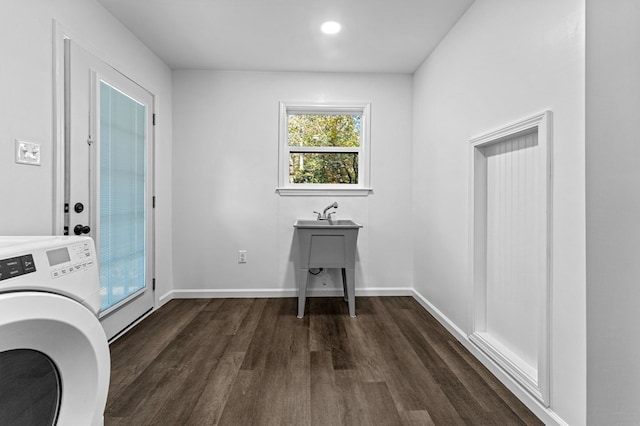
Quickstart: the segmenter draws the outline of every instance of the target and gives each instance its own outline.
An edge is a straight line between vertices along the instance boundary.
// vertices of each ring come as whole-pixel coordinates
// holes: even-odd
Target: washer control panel
[[[4,259],[0,259],[0,281],[11,278],[26,274],[31,273],[36,271],[35,263],[31,254]]]
[[[55,236],[0,236],[0,295],[16,291],[39,291],[62,295],[82,303],[96,315],[100,312],[101,302],[101,293],[98,255],[92,238],[87,236]]]
[[[79,243],[50,250],[45,251],[47,259],[49,263],[51,277],[55,279],[64,276],[93,267],[95,263],[95,259],[89,242],[85,241]]]
[[[37,267],[46,271],[46,266],[49,267],[51,277],[55,279],[70,274],[90,268],[94,266],[96,261],[89,241],[84,241],[74,244],[44,251],[45,252],[48,265],[43,265],[39,264]],[[2,259],[0,259],[0,281],[32,273],[37,271],[37,269],[33,254],[26,254],[20,256]]]

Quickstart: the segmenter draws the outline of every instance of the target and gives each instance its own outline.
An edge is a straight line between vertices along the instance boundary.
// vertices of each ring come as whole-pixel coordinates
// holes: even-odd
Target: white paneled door
[[[153,98],[150,93],[70,40],[65,40],[65,231],[72,235],[89,235],[94,238],[99,258],[102,303],[100,319],[108,338],[112,338],[153,308],[154,301],[152,281],[153,246],[152,241],[152,182]]]

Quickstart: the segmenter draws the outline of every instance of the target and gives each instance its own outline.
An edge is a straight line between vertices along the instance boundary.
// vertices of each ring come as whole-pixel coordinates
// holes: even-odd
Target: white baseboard
[[[522,387],[506,372],[473,343],[462,329],[461,329],[432,304],[427,299],[414,289],[412,289],[412,294],[415,300],[419,303],[432,315],[476,358],[495,376],[522,402],[537,416],[547,425],[566,426],[570,426],[565,421],[549,408],[542,405],[540,401]]]
[[[161,306],[173,299],[200,298],[267,298],[290,297],[297,297],[297,289],[293,288],[287,289],[195,289],[173,290],[159,297],[159,305]],[[413,289],[409,287],[371,287],[367,288],[356,288],[356,296],[413,296]],[[343,295],[342,289],[307,289],[307,297],[338,297]]]

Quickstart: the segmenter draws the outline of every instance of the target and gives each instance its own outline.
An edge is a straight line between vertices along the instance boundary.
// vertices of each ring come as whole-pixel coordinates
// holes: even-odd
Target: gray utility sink
[[[342,272],[344,298],[348,303],[350,316],[355,318],[355,263],[356,247],[358,231],[363,226],[351,220],[297,220],[294,227],[298,236],[299,245],[298,270],[298,318],[303,318],[306,300],[306,292],[309,276],[308,269],[327,268],[340,268]]]

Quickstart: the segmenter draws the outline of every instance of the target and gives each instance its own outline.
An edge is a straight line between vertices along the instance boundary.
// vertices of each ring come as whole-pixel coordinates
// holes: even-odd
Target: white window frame
[[[372,192],[370,184],[370,103],[366,102],[331,103],[291,102],[280,102],[279,131],[279,159],[278,186],[276,190],[280,195],[342,195],[365,196]],[[361,116],[360,147],[290,147],[288,141],[288,114],[349,114]],[[358,184],[323,184],[289,183],[289,161],[291,152],[328,152],[332,153],[347,152],[358,152]]]

